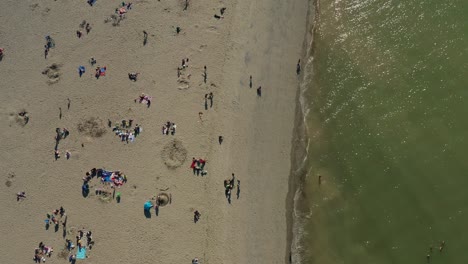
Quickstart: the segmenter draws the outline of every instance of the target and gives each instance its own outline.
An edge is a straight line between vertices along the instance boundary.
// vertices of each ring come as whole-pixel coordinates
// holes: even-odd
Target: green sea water
[[[308,171],[303,190],[303,196],[309,209],[302,212],[301,263],[333,264],[346,263],[366,264],[407,263],[468,263],[468,0],[319,0],[317,10],[314,60],[307,90],[303,95],[309,111],[306,120],[310,140],[306,165]],[[445,241],[445,247],[439,252],[440,241]],[[319,186],[319,174],[323,180]]]

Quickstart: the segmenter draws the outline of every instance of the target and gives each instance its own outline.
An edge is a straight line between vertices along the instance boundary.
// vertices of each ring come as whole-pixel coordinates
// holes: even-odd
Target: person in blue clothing
[[[79,76],[80,78],[83,74],[84,72],[85,74],[85,67],[83,66],[79,66],[78,71],[79,69]]]

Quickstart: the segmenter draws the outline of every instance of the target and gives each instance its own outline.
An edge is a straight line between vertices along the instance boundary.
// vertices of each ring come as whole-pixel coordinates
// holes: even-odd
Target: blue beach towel
[[[111,177],[112,173],[111,171],[107,171],[103,170],[101,176],[104,182],[111,182]]]
[[[82,249],[78,249],[76,255],[76,259],[86,259],[86,248],[82,247],[80,248]]]

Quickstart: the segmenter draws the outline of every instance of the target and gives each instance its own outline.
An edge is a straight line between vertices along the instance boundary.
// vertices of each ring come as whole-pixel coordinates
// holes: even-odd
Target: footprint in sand
[[[209,26],[206,30],[207,32],[219,34],[218,29],[218,27],[214,26]]]
[[[45,68],[42,72],[42,74],[47,76],[48,79],[47,82],[50,85],[57,83],[60,80],[61,72],[60,73],[61,64],[58,64],[54,63],[49,66]]]
[[[14,172],[10,172],[9,174],[8,172],[7,181],[6,179],[5,184],[7,187],[11,187],[13,183],[13,178],[16,176]]]
[[[178,81],[179,86],[178,87],[179,90],[185,90],[189,88],[190,86],[188,81],[184,79],[180,78]]]

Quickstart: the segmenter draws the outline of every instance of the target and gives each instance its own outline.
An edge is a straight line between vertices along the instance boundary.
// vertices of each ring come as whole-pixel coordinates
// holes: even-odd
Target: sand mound
[[[80,122],[77,127],[79,132],[85,135],[87,135],[96,138],[103,136],[106,132],[106,129],[103,122],[100,118],[95,117],[91,117],[87,119]]]
[[[49,85],[57,83],[59,81],[61,73],[60,72],[61,65],[54,63],[52,64],[42,71],[42,74],[46,75],[48,79],[47,82]]]
[[[173,169],[180,167],[185,161],[187,157],[187,151],[180,140],[174,139],[166,145],[164,147],[161,153],[161,157],[164,163],[168,168]]]

